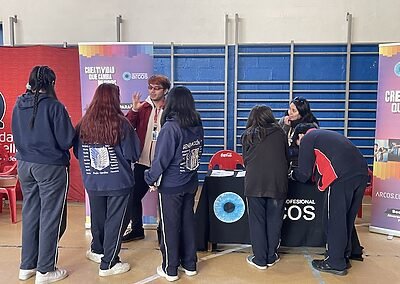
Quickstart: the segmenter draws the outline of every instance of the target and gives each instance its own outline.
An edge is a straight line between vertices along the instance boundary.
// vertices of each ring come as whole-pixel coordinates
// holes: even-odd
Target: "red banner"
[[[31,69],[36,65],[47,65],[53,69],[56,74],[56,92],[59,100],[65,105],[74,125],[78,122],[81,117],[81,107],[80,88],[79,65],[78,48],[63,48],[39,46],[33,46],[31,47],[0,47],[0,92],[4,99],[4,110],[0,115],[0,118],[3,123],[3,129],[0,122],[0,144],[5,145],[11,154],[15,153],[11,129],[11,122],[12,110],[18,96],[25,92],[26,86]],[[84,201],[84,194],[82,181],[79,169],[78,161],[71,154],[70,191],[69,189],[68,200],[80,201]],[[1,117],[4,112],[4,118]]]

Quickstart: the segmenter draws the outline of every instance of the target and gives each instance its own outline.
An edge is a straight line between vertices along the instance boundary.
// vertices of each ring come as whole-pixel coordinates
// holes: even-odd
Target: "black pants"
[[[277,250],[280,243],[281,229],[283,221],[285,199],[275,199],[263,197],[247,197],[248,205],[248,215],[249,219],[250,237],[253,251],[255,258],[252,260],[259,265],[264,266],[275,261],[277,257]]]
[[[368,176],[357,176],[345,181],[337,180],[328,188],[327,197],[326,224],[327,246],[327,260],[331,267],[340,270],[342,270],[346,268],[345,258],[350,256],[352,248],[352,237],[355,219],[361,203],[368,180]]]
[[[133,194],[130,195],[128,206],[128,213],[126,217],[126,221],[124,225],[124,231],[130,222],[131,222],[132,231],[136,232],[139,234],[140,232],[144,233],[142,214],[143,216],[142,200],[146,194],[149,188],[147,184],[144,179],[144,171],[150,167],[139,164],[135,164],[134,169],[135,186],[134,187]]]
[[[40,273],[46,273],[55,270],[58,257],[58,242],[65,231],[66,227],[66,219],[67,209],[66,202],[69,183],[69,168],[65,166],[48,165],[19,161],[18,166],[18,175],[20,182],[23,195],[22,222],[22,236],[21,269],[32,269],[36,268]]]
[[[103,270],[109,269],[119,262],[119,254],[121,246],[121,239],[124,232],[122,228],[126,212],[129,195],[115,196],[98,196],[91,194],[90,190],[88,190],[91,212],[91,229],[92,237],[91,250],[98,254],[104,254],[99,268]]]
[[[346,253],[346,257],[349,257],[350,255],[361,256],[362,256],[363,252],[363,247],[361,246],[355,226],[353,226],[353,228],[351,238],[351,251],[349,255],[348,251],[347,249]]]
[[[177,269],[180,264],[186,269],[192,271],[196,270],[197,257],[196,252],[196,245],[194,221],[194,213],[193,209],[194,205],[194,193],[167,194],[159,193],[159,201],[160,211],[161,243],[160,247],[162,254],[162,268],[166,271],[168,275],[173,276],[177,275]]]

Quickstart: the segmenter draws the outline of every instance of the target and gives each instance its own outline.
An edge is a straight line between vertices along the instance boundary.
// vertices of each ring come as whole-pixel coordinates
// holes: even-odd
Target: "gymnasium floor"
[[[342,277],[324,273],[320,273],[311,267],[311,260],[315,257],[320,257],[321,250],[304,248],[290,249],[281,249],[281,260],[278,264],[263,271],[258,270],[248,265],[245,260],[250,251],[249,246],[235,245],[218,246],[218,252],[199,252],[198,275],[190,278],[180,273],[180,279],[176,283],[317,283],[400,283],[400,238],[388,240],[387,236],[368,232],[368,224],[370,217],[370,200],[366,197],[363,204],[364,212],[363,219],[357,219],[357,228],[361,242],[365,249],[365,257],[363,262],[352,261],[352,267],[347,276]],[[59,283],[169,283],[164,279],[159,278],[156,273],[156,267],[160,264],[161,258],[157,243],[156,230],[146,230],[146,239],[124,244],[120,254],[121,259],[131,264],[132,270],[125,274],[104,278],[98,277],[98,266],[84,257],[90,242],[90,232],[84,229],[84,205],[79,203],[68,203],[68,225],[67,230],[60,243],[59,258],[58,266],[67,269],[71,275]],[[18,280],[18,273],[20,257],[21,233],[21,204],[18,204],[18,223],[14,225],[10,223],[9,212],[7,204],[0,215],[0,283],[34,283],[34,278],[23,282]]]

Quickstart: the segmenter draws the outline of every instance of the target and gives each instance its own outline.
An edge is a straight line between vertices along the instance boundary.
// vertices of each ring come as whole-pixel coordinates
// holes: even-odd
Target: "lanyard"
[[[153,120],[154,124],[155,128],[158,123],[158,117],[159,109],[157,108],[155,108],[154,121]]]

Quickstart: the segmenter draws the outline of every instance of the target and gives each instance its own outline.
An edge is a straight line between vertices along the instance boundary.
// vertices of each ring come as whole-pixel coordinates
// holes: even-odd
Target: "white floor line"
[[[198,260],[198,262],[206,261],[207,260],[222,256],[233,252],[238,251],[242,249],[251,247],[251,245],[242,245],[226,250],[213,254],[205,256]],[[160,278],[161,277],[157,274],[155,274],[142,280],[134,283],[135,284],[143,284],[148,283],[156,279]]]
[[[308,264],[311,269],[312,274],[316,280],[319,284],[325,284],[324,280],[323,280],[319,271],[313,268],[312,263],[313,258],[311,256],[309,253],[304,253],[304,257],[307,261]]]

